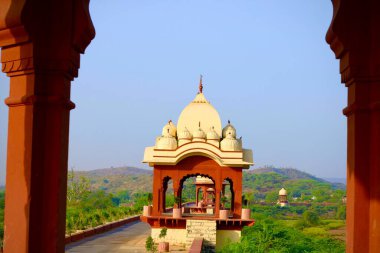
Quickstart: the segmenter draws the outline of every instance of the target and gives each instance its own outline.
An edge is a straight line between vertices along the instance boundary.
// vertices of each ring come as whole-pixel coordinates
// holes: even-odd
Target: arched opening
[[[193,216],[191,215],[200,216],[211,216],[215,214],[215,182],[212,177],[202,174],[193,174],[187,175],[180,180],[180,190],[182,203],[186,203],[183,206],[183,214],[186,216]]]
[[[163,180],[163,185],[162,202],[162,209],[164,213],[168,213],[167,207],[173,207],[174,203],[174,197],[173,184],[173,180],[170,178],[172,177],[165,177]]]
[[[233,215],[234,211],[234,207],[235,195],[234,190],[233,183],[232,179],[228,178],[225,178],[222,182],[221,202],[221,209],[229,210],[229,216]]]

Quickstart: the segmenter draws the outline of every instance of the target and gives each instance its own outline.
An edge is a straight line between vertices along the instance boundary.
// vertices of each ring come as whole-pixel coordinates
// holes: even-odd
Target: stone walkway
[[[140,253],[145,252],[145,243],[146,239],[150,234],[151,230],[149,225],[145,223],[141,222],[134,222],[120,227],[102,234],[96,235],[74,243],[68,244],[65,253],[125,253],[123,252],[132,253]]]

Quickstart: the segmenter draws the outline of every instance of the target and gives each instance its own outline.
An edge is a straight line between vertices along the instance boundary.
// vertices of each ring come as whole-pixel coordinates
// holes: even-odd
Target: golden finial
[[[199,93],[203,93],[203,88],[202,77],[204,76],[200,75],[199,90],[198,94]]]

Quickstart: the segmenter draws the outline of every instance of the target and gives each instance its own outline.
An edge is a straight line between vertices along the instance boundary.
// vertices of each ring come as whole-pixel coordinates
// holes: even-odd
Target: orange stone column
[[[45,253],[64,252],[67,174],[69,123],[69,112],[75,106],[70,100],[70,83],[77,74],[80,56],[95,34],[88,11],[88,1],[53,0],[47,1],[25,0],[16,1],[2,0],[0,4],[0,38],[2,70],[10,77],[10,95],[5,101],[9,109],[5,212],[4,230],[4,253],[21,253],[32,252]]]
[[[334,12],[333,19],[328,31],[326,38],[335,54],[336,58],[340,59],[340,69],[342,80],[348,89],[348,106],[343,110],[347,118],[347,245],[346,252],[379,252],[380,246],[380,122],[380,17],[380,2],[376,0],[357,1],[353,0],[333,0]]]
[[[241,218],[242,206],[242,180],[238,178],[236,178],[233,182],[233,189],[234,195],[233,193],[233,198],[231,201],[232,204],[233,202],[233,213],[234,217],[239,218]],[[241,171],[238,175],[242,175]]]

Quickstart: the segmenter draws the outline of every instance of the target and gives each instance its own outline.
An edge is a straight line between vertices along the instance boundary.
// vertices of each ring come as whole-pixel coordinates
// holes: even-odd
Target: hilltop
[[[319,182],[326,181],[322,179],[305,172],[292,168],[281,168],[269,167],[265,167],[263,168],[253,169],[249,170],[249,173],[257,174],[270,173],[277,173],[277,174],[285,176],[290,179],[309,179],[319,181],[321,181]]]

